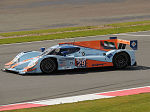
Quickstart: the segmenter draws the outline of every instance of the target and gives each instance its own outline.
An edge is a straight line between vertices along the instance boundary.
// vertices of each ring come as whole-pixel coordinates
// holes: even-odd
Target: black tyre
[[[136,61],[133,65],[133,66],[137,66],[137,62]]]
[[[126,68],[129,64],[130,66],[130,59],[129,55],[125,52],[119,52],[121,53],[117,53],[113,58],[113,63],[115,68],[119,69]]]
[[[44,73],[48,74],[53,72],[57,70],[57,63],[54,59],[49,58],[42,60],[42,61],[40,65],[41,71]]]

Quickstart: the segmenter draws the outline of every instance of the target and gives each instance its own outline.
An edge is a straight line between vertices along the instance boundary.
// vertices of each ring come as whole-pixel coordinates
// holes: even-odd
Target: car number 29
[[[82,58],[78,58],[80,59],[76,59],[76,63],[77,67],[86,67],[86,59]]]

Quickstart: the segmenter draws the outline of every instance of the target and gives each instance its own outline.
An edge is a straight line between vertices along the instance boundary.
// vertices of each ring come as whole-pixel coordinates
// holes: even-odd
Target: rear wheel
[[[57,64],[55,60],[50,58],[49,58],[42,60],[42,61],[40,65],[41,70],[43,73],[47,73],[48,74],[53,72],[57,70]]]
[[[133,65],[133,66],[137,66],[137,62],[136,61]]]
[[[119,53],[118,53],[113,57],[113,61],[114,67],[120,69],[125,68],[129,65],[130,61],[130,59],[129,55],[125,52],[121,52]]]

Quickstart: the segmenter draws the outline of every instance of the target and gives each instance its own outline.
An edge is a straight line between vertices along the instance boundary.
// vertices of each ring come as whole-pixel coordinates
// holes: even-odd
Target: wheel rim
[[[41,68],[41,70],[45,73],[50,73],[54,71],[56,67],[55,62],[52,60],[47,59],[47,60],[42,61]]]
[[[126,67],[128,63],[128,59],[127,56],[121,54],[117,56],[116,55],[115,62],[115,66],[118,68],[122,68]]]

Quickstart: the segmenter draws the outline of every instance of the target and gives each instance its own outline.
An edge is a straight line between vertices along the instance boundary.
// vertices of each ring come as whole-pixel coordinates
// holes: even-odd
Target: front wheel
[[[113,61],[114,67],[120,69],[125,68],[129,65],[130,61],[130,59],[129,55],[125,52],[122,52],[118,53],[114,56]]]
[[[57,70],[57,64],[55,60],[50,58],[49,58],[42,60],[42,61],[40,65],[41,71],[44,73],[48,74],[53,72]]]

